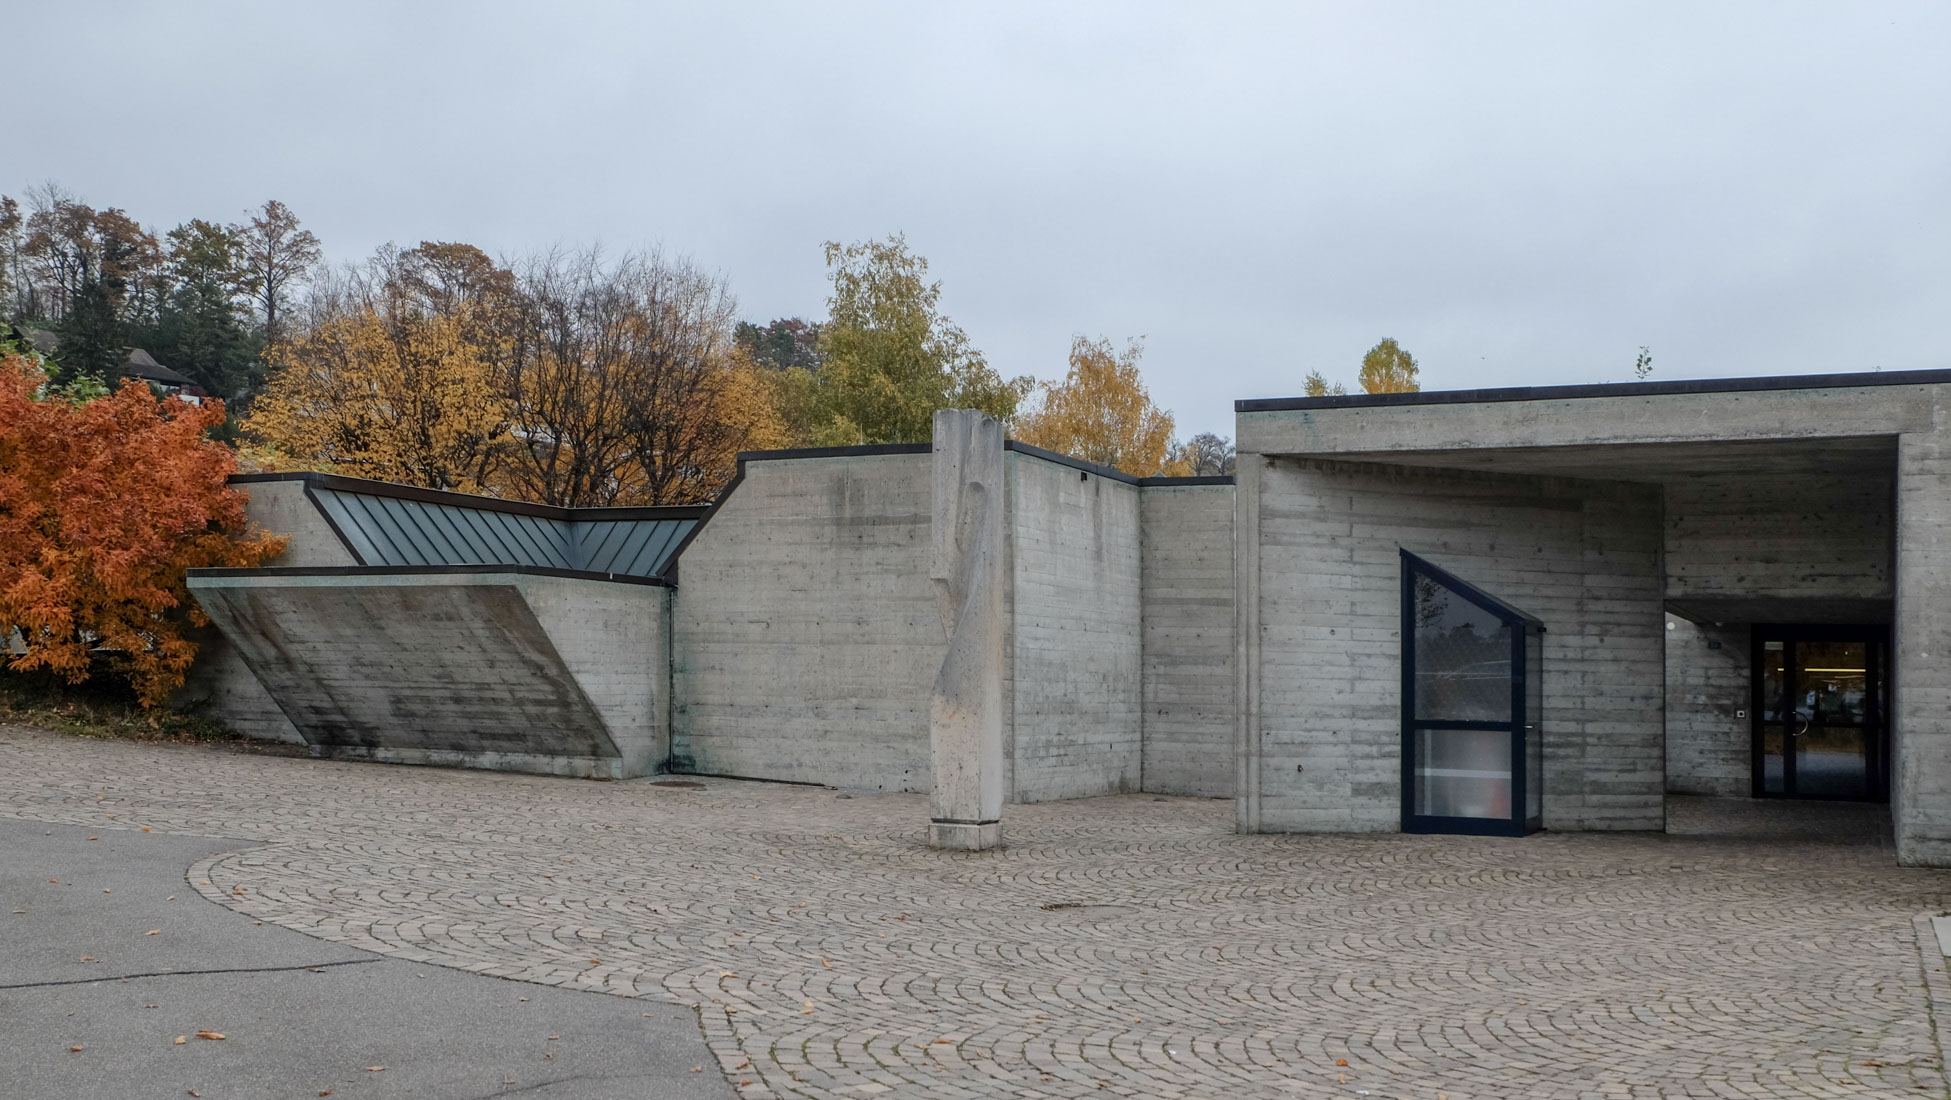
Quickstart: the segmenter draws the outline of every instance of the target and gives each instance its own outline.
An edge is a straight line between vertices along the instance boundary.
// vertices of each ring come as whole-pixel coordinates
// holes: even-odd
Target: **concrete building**
[[[1951,371],[1242,401],[1238,403],[1239,827],[1244,831],[1395,831],[1441,802],[1463,810],[1448,823],[1526,827],[1514,794],[1535,746],[1543,828],[1661,829],[1666,792],[1889,801],[1903,863],[1951,864],[1951,676],[1943,659],[1951,642],[1951,561],[1944,533],[1951,518],[1951,437],[1945,430]],[[1439,585],[1412,591],[1404,579],[1411,556],[1539,621],[1538,661],[1530,673],[1504,650],[1484,604]],[[1528,716],[1511,700],[1535,690]]]
[[[1903,862],[1951,866],[1951,544],[1951,437],[1944,432],[1951,371],[1240,401],[1235,479],[1140,479],[1011,442],[1002,456],[1002,790],[1010,803],[1139,791],[1235,798],[1240,830],[1254,832],[1660,830],[1668,793],[1889,802]],[[322,754],[620,776],[663,770],[907,791],[930,789],[930,698],[949,645],[930,561],[936,505],[930,444],[746,454],[734,484],[708,509],[590,515],[326,478],[245,479],[258,521],[295,539],[272,569],[199,572],[190,583],[223,630],[193,689],[217,714],[254,733],[306,741]]]

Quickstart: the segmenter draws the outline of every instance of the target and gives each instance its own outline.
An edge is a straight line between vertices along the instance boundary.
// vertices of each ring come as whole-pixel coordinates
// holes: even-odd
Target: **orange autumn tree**
[[[185,630],[209,621],[190,599],[184,581],[186,569],[205,566],[254,566],[283,550],[286,538],[248,530],[244,496],[225,484],[236,463],[228,450],[204,434],[225,419],[220,403],[159,399],[137,381],[92,401],[78,402],[51,390],[39,361],[0,349],[0,643],[15,628],[26,646],[6,662],[13,671],[50,670],[73,684],[87,679],[98,651],[127,678],[144,706],[156,706],[181,684],[197,649]]]

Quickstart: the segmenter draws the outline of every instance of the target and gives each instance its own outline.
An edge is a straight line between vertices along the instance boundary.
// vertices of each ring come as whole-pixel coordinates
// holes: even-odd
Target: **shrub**
[[[205,436],[225,419],[221,403],[159,398],[134,380],[105,396],[54,389],[38,359],[0,347],[0,654],[14,649],[7,666],[17,671],[48,670],[75,684],[88,678],[94,658],[104,658],[127,679],[144,706],[156,706],[181,684],[197,649],[184,632],[208,621],[190,599],[183,578],[192,566],[254,566],[283,550],[286,538],[248,530],[244,495],[225,484],[237,464],[229,451]],[[20,632],[10,648],[7,625]]]

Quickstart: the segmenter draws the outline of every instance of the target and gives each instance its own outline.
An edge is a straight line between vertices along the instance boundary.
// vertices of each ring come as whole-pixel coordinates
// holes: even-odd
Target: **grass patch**
[[[164,707],[141,708],[127,682],[106,670],[99,670],[83,683],[75,686],[41,672],[28,673],[0,670],[0,723],[32,725],[84,738],[187,743],[232,743],[245,741],[245,736],[216,721],[191,712],[176,712]]]

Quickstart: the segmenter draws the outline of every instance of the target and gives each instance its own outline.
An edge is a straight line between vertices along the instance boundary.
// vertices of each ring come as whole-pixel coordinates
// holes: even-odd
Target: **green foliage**
[[[1650,352],[1650,347],[1642,345],[1639,350],[1634,367],[1634,376],[1636,380],[1645,380],[1653,371],[1653,358]]]
[[[976,408],[1008,424],[1034,383],[1026,377],[1006,381],[989,366],[962,330],[937,311],[941,284],[926,281],[927,260],[909,252],[904,238],[898,234],[883,240],[824,246],[833,289],[829,299],[830,316],[819,335],[818,348],[822,363],[817,372],[795,366],[779,384],[781,407],[803,440],[823,446],[925,441],[931,437],[933,412],[943,408]]]
[[[748,353],[755,364],[776,369],[799,368],[817,370],[820,365],[819,340],[823,326],[819,323],[809,323],[799,318],[777,319],[762,327],[750,322],[739,322],[734,333],[736,344]]]
[[[111,390],[119,382],[127,353],[111,289],[99,279],[89,278],[81,286],[73,301],[68,314],[59,327],[61,337],[53,380],[56,386],[67,387],[85,378]]]

